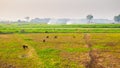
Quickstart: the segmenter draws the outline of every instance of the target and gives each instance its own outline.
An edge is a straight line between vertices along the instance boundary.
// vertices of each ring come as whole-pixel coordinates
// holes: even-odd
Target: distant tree
[[[87,15],[88,24],[89,23],[93,22],[91,20],[93,19],[93,15]]]
[[[17,21],[18,23],[22,21],[20,20]]]
[[[29,22],[30,17],[25,17],[26,21]]]
[[[114,21],[116,22],[120,22],[120,15],[116,16],[114,16]]]

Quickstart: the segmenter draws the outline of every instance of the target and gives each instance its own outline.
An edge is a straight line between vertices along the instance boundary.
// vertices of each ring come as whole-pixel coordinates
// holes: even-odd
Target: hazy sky
[[[30,16],[31,18],[38,17],[42,18],[46,17],[55,18],[86,18],[87,13],[88,14],[90,14],[94,15],[94,18],[104,18],[113,19],[113,16],[116,15],[120,14],[120,0],[0,0],[0,19],[7,19],[11,20],[15,19],[24,18],[26,16]]]

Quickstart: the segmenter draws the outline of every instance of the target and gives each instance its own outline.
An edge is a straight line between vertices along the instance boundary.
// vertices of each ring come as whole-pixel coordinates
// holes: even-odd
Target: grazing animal
[[[76,38],[74,35],[73,38]]]
[[[49,38],[49,36],[46,36],[46,38]]]
[[[43,41],[44,42],[46,42],[45,38]]]
[[[56,36],[54,36],[54,38],[59,38]]]
[[[29,48],[28,47],[27,45],[23,45],[23,49],[25,50]]]

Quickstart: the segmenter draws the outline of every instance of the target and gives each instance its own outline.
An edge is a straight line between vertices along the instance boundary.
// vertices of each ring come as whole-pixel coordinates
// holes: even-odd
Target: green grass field
[[[4,33],[2,34],[9,33],[120,33],[120,24],[88,24],[74,25],[54,25],[40,24],[33,24],[35,23],[29,24],[19,24],[16,23],[12,24],[0,24],[0,33]]]

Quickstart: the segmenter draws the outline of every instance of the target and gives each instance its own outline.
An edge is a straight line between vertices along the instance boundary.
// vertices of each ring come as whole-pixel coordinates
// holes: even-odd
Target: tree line
[[[88,23],[92,23],[93,15],[87,15],[86,17],[88,21]],[[118,23],[119,21],[120,23],[120,14],[116,16],[114,16],[114,21]]]

